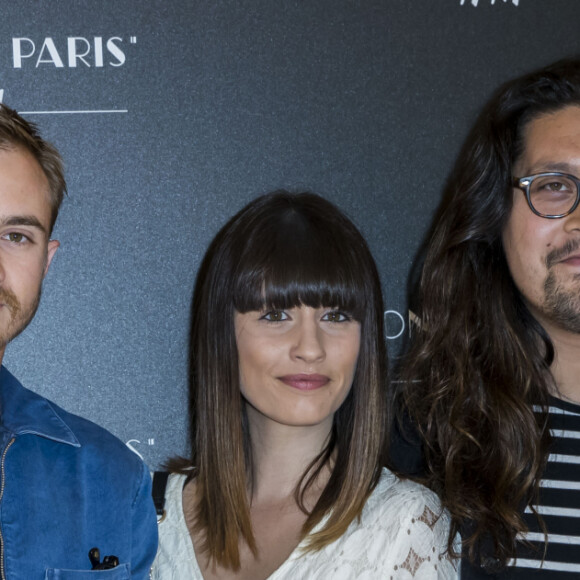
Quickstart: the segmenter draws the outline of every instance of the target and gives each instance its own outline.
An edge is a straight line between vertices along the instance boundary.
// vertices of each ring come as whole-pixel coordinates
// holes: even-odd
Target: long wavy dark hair
[[[420,431],[427,470],[426,483],[437,492],[453,518],[448,548],[452,551],[452,539],[461,529],[464,548],[472,561],[479,563],[482,553],[491,549],[500,567],[515,555],[516,535],[527,530],[521,515],[524,507],[537,500],[540,480],[547,458],[550,437],[546,417],[548,395],[555,387],[550,370],[555,351],[548,335],[530,313],[510,275],[502,244],[502,234],[512,207],[512,167],[523,151],[525,127],[532,120],[571,105],[580,107],[580,59],[568,59],[504,84],[493,96],[479,116],[462,149],[448,184],[428,242],[418,291],[420,327],[415,331],[402,372],[401,401]],[[536,416],[532,406],[537,405],[545,411]]]
[[[366,242],[351,221],[334,205],[316,194],[277,192],[253,200],[227,223],[212,242],[199,271],[193,301],[190,352],[190,385],[191,457],[170,462],[170,469],[196,477],[198,501],[195,524],[205,539],[202,548],[210,560],[228,568],[240,569],[239,543],[242,539],[256,554],[256,546],[251,524],[248,494],[252,488],[252,459],[250,435],[244,401],[240,391],[238,357],[234,328],[234,313],[267,308],[286,309],[302,305],[313,307],[331,306],[343,309],[361,323],[361,343],[352,389],[335,414],[332,430],[326,446],[305,472],[295,488],[296,502],[308,516],[302,531],[303,538],[328,514],[325,525],[309,538],[308,549],[318,550],[342,535],[353,520],[359,516],[380,475],[386,416],[386,356],[383,329],[383,304],[378,272]],[[331,476],[316,505],[310,512],[304,506],[305,493],[314,483],[325,466],[331,466]]]

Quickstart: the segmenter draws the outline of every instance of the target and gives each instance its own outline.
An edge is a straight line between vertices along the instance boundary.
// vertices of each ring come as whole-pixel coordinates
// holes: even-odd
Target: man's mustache
[[[20,310],[20,303],[14,293],[7,289],[0,287],[0,303],[8,307],[11,312],[13,317],[17,315]]]

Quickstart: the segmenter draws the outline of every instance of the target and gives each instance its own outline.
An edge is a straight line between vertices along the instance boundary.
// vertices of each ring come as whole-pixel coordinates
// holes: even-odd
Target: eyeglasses
[[[522,190],[526,196],[529,207],[535,214],[543,218],[554,219],[562,218],[573,212],[578,206],[580,199],[579,193],[580,185],[580,180],[572,175],[556,172],[548,172],[514,179],[514,186]]]

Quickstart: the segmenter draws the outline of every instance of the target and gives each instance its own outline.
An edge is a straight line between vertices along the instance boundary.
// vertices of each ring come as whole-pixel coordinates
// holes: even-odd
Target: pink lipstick
[[[316,374],[295,374],[291,375],[286,375],[278,378],[280,381],[294,388],[305,391],[315,390],[324,386],[330,381],[330,378],[324,375]]]

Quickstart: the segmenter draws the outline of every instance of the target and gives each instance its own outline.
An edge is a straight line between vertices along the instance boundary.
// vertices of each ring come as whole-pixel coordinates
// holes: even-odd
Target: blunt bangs
[[[350,223],[329,203],[319,199],[318,203],[328,204],[332,211],[320,213],[320,207],[311,212],[303,204],[298,208],[288,205],[267,220],[260,220],[259,227],[244,229],[244,240],[240,245],[238,258],[233,278],[232,295],[234,308],[241,313],[265,309],[287,309],[303,305],[315,308],[326,307],[339,308],[362,322],[364,312],[372,299],[372,290],[367,285],[370,278],[366,256],[370,255],[363,239]]]

